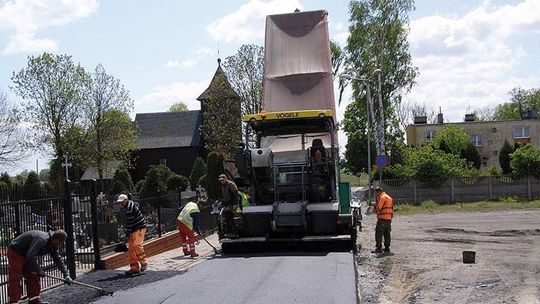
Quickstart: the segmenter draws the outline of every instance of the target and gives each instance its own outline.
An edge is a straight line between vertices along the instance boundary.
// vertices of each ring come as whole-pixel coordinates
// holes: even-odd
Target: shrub
[[[32,171],[30,171],[24,183],[24,187],[25,197],[27,199],[34,199],[39,198],[40,194],[41,187],[41,183],[39,179],[39,177],[36,172]]]
[[[167,188],[170,190],[175,190],[179,192],[185,191],[189,185],[189,181],[185,176],[179,175],[174,174],[169,177],[167,181]]]
[[[206,174],[206,169],[207,171],[206,165],[203,159],[199,157],[197,157],[193,166],[191,173],[189,177],[190,187],[191,185],[191,190],[194,191],[199,183],[200,178],[204,175]]]
[[[111,189],[110,194],[115,194],[124,193],[128,192],[128,190],[124,183],[123,183],[120,181],[115,181]]]
[[[121,167],[117,169],[114,175],[113,179],[113,183],[120,182],[123,184],[127,191],[132,192],[134,189],[134,185],[131,177],[127,169],[123,166],[121,166]],[[118,193],[120,192],[115,192]]]
[[[201,176],[198,182],[199,185],[201,185],[206,188],[207,181],[206,180],[206,174],[202,176]]]
[[[224,159],[223,155],[215,152],[211,152],[208,156],[207,163],[206,186],[207,193],[210,200],[218,200],[221,196],[221,188],[219,184],[218,179],[219,175],[224,173],[223,161]]]
[[[464,160],[460,159],[457,155],[444,153],[443,151],[435,149],[432,146],[429,145],[417,148],[409,148],[405,151],[404,158],[405,160],[403,164],[399,164],[387,169],[390,175],[397,178],[415,178],[422,183],[431,186],[439,186],[451,176],[466,176],[470,173],[470,169],[466,164]]]
[[[171,170],[165,165],[161,164],[162,165],[152,166],[148,172],[140,191],[139,196],[141,198],[157,197],[160,193],[164,193],[167,189],[167,181],[169,177],[173,174]]]
[[[135,187],[135,191],[138,195],[139,194],[142,188],[145,181],[144,179],[139,181],[135,184],[134,189]]]
[[[526,145],[519,148],[513,153],[511,154],[511,158],[510,165],[512,169],[512,173],[518,176],[532,175],[536,177],[540,177],[540,150],[529,144]]]
[[[514,147],[513,146],[509,144],[507,140],[505,140],[505,141],[499,152],[499,163],[501,167],[502,173],[503,175],[510,174],[512,171],[510,164],[511,155],[514,151]]]

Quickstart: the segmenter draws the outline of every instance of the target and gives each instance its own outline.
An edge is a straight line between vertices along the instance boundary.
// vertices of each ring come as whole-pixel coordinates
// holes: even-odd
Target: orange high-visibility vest
[[[388,220],[392,220],[393,216],[393,200],[389,195],[384,192],[382,192],[376,205],[377,219]]]

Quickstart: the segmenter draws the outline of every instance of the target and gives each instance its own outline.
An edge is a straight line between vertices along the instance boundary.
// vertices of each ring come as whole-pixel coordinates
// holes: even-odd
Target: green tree
[[[393,171],[391,175],[401,178],[417,178],[421,183],[432,186],[438,186],[452,176],[465,176],[469,170],[465,160],[461,159],[457,155],[444,153],[443,151],[436,149],[429,145],[415,148],[408,147],[404,153],[404,163],[395,165],[388,169]]]
[[[88,130],[82,125],[77,124],[66,130],[61,140],[63,146],[68,156],[68,160],[72,165],[69,169],[69,174],[70,180],[79,180],[85,169],[89,166],[90,162],[91,147],[92,143]],[[58,170],[51,169],[52,172],[64,172],[61,167],[60,163],[58,164],[54,163],[54,166],[57,166]],[[59,180],[57,176],[53,176],[53,181]],[[66,178],[62,175],[63,178]]]
[[[78,123],[82,119],[81,108],[85,101],[90,80],[89,76],[79,64],[75,64],[69,55],[54,55],[44,52],[41,56],[30,56],[26,67],[13,73],[12,80],[14,84],[13,89],[24,101],[25,110],[24,114],[26,120],[31,123],[35,131],[37,147],[47,147],[41,144],[52,145],[53,158],[60,162],[66,151],[63,145],[62,138],[66,131]]]
[[[116,171],[113,178],[113,182],[121,182],[124,186],[126,191],[132,192],[134,189],[134,185],[130,174],[128,170],[124,166],[120,166]],[[120,192],[115,192],[118,193]]]
[[[451,125],[445,125],[442,130],[436,133],[431,143],[434,148],[441,150],[441,144],[444,142],[449,152],[455,155],[460,155],[461,149],[467,145],[471,142],[470,138],[463,128],[457,126]]]
[[[264,61],[264,48],[256,45],[242,45],[235,55],[227,57],[224,61],[223,66],[232,87],[236,93],[240,96],[241,104],[241,115],[247,114],[260,113],[263,99],[263,90],[262,85],[263,81]]]
[[[28,174],[24,183],[24,187],[25,197],[27,199],[34,199],[39,198],[40,187],[41,183],[38,174],[34,171],[30,171]]]
[[[16,162],[23,160],[28,155],[29,145],[24,130],[21,126],[21,113],[15,106],[8,102],[7,95],[0,91],[0,167],[9,166]]]
[[[470,141],[461,149],[460,154],[460,158],[465,160],[471,164],[474,168],[479,169],[481,169],[480,168],[482,164],[482,158],[480,153],[473,143]]]
[[[346,145],[345,158],[345,168],[350,172],[357,175],[363,172],[367,172],[367,153],[359,153],[359,151],[367,151],[367,139],[364,133],[359,131],[350,135],[348,141]],[[376,156],[375,143],[373,139],[371,139],[370,147],[371,149],[371,164],[373,164]]]
[[[188,109],[187,105],[183,102],[177,102],[170,106],[169,111],[170,112],[184,112],[188,111]]]
[[[169,190],[174,190],[180,192],[178,193],[185,191],[189,185],[189,181],[186,177],[181,175],[173,174],[168,178],[167,182],[167,186]]]
[[[141,198],[145,198],[156,197],[166,192],[167,188],[167,181],[173,173],[166,165],[160,164],[162,165],[152,166],[148,172],[141,189],[139,196]]]
[[[240,97],[241,115],[258,113],[262,110],[263,98],[263,83],[264,61],[264,48],[256,45],[242,45],[235,55],[227,57],[224,61],[223,66],[231,85],[233,89]],[[242,131],[242,139],[251,143],[255,143],[255,137],[248,140],[244,138],[245,132]],[[245,130],[246,124],[242,122],[242,130]]]
[[[9,188],[12,184],[12,182],[11,178],[7,172],[2,172],[0,175],[0,182],[4,182]]]
[[[496,106],[493,116],[494,120],[510,120],[521,119],[522,112],[529,109],[534,110],[540,110],[540,88],[532,88],[527,90],[519,87],[513,89],[509,92],[510,96],[510,101]]]
[[[417,68],[413,67],[407,39],[409,19],[409,13],[414,9],[413,0],[398,0],[394,1],[376,0],[350,1],[350,18],[349,35],[346,48],[345,72],[359,77],[368,77],[374,74],[375,69],[380,69],[380,87],[377,78],[369,82],[372,92],[375,116],[374,126],[380,124],[380,129],[385,130],[387,142],[400,141],[403,135],[395,111],[396,106],[400,104],[403,95],[409,92],[418,73]],[[354,108],[348,106],[347,111],[353,110],[362,124],[346,125],[351,122],[344,119],[344,124],[348,138],[358,130],[365,130],[367,118],[366,107],[366,91],[363,82],[352,80],[353,102],[357,104]],[[384,113],[385,122],[380,121],[380,110]],[[348,83],[342,82],[340,86],[340,92]],[[366,150],[357,153],[367,154]]]
[[[231,89],[228,81],[224,73],[216,73],[208,91],[208,96],[206,100],[202,102],[202,106],[207,109],[203,113],[203,121],[200,127],[201,134],[205,141],[205,148],[210,151],[214,151],[222,153],[228,153],[238,144],[241,139],[241,116],[240,105],[237,94]]]
[[[224,169],[223,164],[224,159],[223,155],[215,152],[211,152],[208,156],[207,161],[206,188],[209,200],[217,200],[221,198],[221,187],[218,181],[219,175],[224,173]]]
[[[131,152],[137,148],[137,144],[136,133],[128,114],[133,108],[133,101],[130,97],[128,92],[118,79],[106,73],[104,68],[101,64],[96,67],[92,76],[90,88],[90,95],[85,104],[85,116],[89,123],[89,129],[92,140],[90,158],[91,162],[96,165],[101,185],[103,190],[103,175],[106,165],[109,161],[118,160],[129,166],[129,162],[131,158]]]
[[[509,174],[513,171],[510,165],[511,155],[514,151],[514,147],[506,140],[505,141],[499,152],[499,163],[501,167],[502,173],[503,174]]]
[[[192,192],[193,190],[194,192],[196,188],[201,177],[206,174],[206,169],[207,171],[206,165],[203,159],[199,157],[195,160],[189,179]]]
[[[50,169],[41,169],[39,173],[39,177],[40,181],[45,182],[46,182],[50,179],[49,178]]]
[[[346,58],[346,54],[342,48],[335,42],[334,41],[330,41],[331,58],[332,70],[332,75],[334,79],[339,76],[339,75],[342,70]]]
[[[538,178],[540,177],[540,150],[531,145],[532,144],[527,144],[515,150],[511,155],[510,165],[512,169],[513,174],[520,176],[532,175]]]
[[[128,191],[128,190],[125,184],[122,182],[118,180],[117,180],[113,182],[113,185],[111,189],[110,194],[114,194],[127,193]]]

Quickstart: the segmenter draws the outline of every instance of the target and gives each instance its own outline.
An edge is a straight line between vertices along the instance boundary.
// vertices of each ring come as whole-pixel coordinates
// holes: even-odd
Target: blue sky
[[[37,55],[44,51],[70,55],[90,72],[101,62],[109,74],[116,76],[130,92],[135,104],[134,113],[166,111],[171,104],[182,100],[191,109],[198,109],[198,103],[195,99],[207,86],[217,66],[218,51],[221,58],[234,55],[242,44],[263,44],[264,20],[266,15],[291,12],[296,8],[303,10],[327,9],[331,39],[344,46],[348,33],[348,1],[294,0],[160,1],[156,2],[119,0],[109,1],[87,0],[0,0],[0,89],[6,93],[11,101],[17,103],[21,100],[10,91],[12,73],[25,67],[28,55]],[[411,29],[409,40],[414,63],[420,70],[417,84],[406,98],[406,102],[422,104],[437,111],[440,106],[448,121],[461,121],[466,111],[478,108],[491,107],[508,99],[508,91],[515,87],[540,88],[540,0],[479,1],[475,0],[425,0],[416,2],[416,9],[411,15]],[[22,168],[35,169],[35,157],[10,170],[18,171]],[[45,156],[40,156],[40,169],[44,167]],[[343,106],[338,111],[338,117],[343,114]]]

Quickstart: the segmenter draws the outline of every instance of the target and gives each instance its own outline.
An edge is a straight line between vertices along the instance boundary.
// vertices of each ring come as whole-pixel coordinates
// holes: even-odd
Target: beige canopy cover
[[[264,94],[264,110],[268,112],[276,111],[322,109],[331,109],[335,116],[335,105],[333,87],[331,57],[328,29],[327,12],[323,10],[303,12],[267,16],[266,22],[265,45]]]

